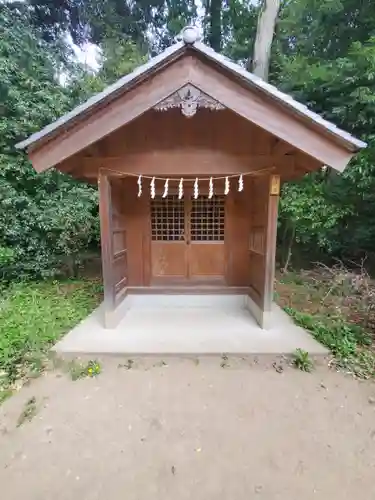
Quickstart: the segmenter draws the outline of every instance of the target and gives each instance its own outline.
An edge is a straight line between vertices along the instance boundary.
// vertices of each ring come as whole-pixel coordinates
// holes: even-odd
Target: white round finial
[[[199,33],[197,27],[193,26],[186,26],[182,31],[182,38],[185,44],[193,44],[197,41],[199,40]]]

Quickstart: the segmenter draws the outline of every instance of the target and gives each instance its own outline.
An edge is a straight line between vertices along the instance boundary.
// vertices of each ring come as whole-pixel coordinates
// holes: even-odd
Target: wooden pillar
[[[268,329],[273,297],[275,266],[278,204],[279,196],[280,180],[279,176],[268,176],[254,179],[249,187],[250,197],[250,232],[249,255],[249,290],[247,304],[249,309],[258,323],[263,328]]]
[[[110,181],[107,175],[100,171],[98,177],[99,199],[100,230],[101,238],[101,249],[102,267],[104,294],[104,327],[110,327],[111,320],[111,316],[115,308],[115,292],[112,261],[113,251],[113,245],[112,236],[113,232],[112,225],[112,206]]]
[[[267,312],[271,311],[273,299],[275,271],[276,247],[277,231],[278,209],[280,186],[280,176],[276,175],[271,175],[269,183],[269,188],[267,214],[266,248],[265,257],[265,275],[264,290],[263,311]]]

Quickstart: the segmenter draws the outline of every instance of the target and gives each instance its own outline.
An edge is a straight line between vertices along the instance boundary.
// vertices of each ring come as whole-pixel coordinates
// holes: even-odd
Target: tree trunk
[[[268,80],[268,76],[270,60],[271,47],[274,35],[275,27],[280,7],[280,0],[262,0],[258,20],[254,51],[252,70],[254,74],[266,81]]]
[[[220,52],[222,44],[222,0],[206,0],[205,4],[206,14],[206,38],[208,43],[215,51]]]
[[[292,257],[292,247],[294,242],[295,234],[295,224],[293,223],[287,249],[287,253],[285,259],[284,265],[282,270],[280,271],[284,274],[287,273],[291,257]],[[288,227],[287,225],[286,228]]]

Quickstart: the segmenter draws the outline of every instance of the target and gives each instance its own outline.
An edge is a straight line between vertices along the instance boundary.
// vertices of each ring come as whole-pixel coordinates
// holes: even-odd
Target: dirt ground
[[[220,500],[257,498],[271,500],[312,499],[369,500],[375,497],[375,385],[369,382],[360,382],[321,366],[311,375],[287,367],[279,374],[269,361],[255,363],[248,359],[230,359],[226,361],[215,357],[200,359],[164,358],[166,365],[155,359],[137,360],[132,370],[120,367],[127,359],[112,358],[103,361],[103,372],[97,378],[71,381],[66,374],[50,373],[34,381],[0,407],[0,497],[6,500],[88,500],[211,499]],[[17,421],[30,397],[36,399],[37,413],[31,421],[17,427]]]

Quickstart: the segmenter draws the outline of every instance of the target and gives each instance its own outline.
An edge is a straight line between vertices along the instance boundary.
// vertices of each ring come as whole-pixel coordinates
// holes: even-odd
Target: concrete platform
[[[329,352],[303,329],[295,325],[285,312],[275,304],[271,316],[271,329],[262,330],[244,306],[245,300],[244,296],[238,295],[203,296],[197,295],[163,295],[145,296],[136,295],[128,297],[124,317],[115,329],[104,329],[102,325],[102,310],[101,306],[66,335],[53,349],[59,353],[128,354],[214,354],[222,353],[239,354],[290,354],[300,347],[313,355],[325,355]]]

